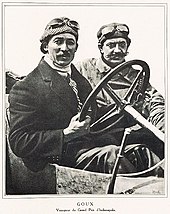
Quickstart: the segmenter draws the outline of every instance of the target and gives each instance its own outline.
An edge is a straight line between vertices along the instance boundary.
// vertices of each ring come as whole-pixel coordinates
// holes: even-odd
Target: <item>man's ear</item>
[[[98,43],[98,47],[100,51],[100,53],[103,53],[103,51],[101,43]]]
[[[47,42],[44,42],[43,47],[43,48],[47,53],[48,51],[48,46]]]
[[[101,48],[103,47],[99,48],[101,54],[103,54],[103,49]]]
[[[41,52],[45,54],[49,52],[48,51],[47,42],[42,42],[41,47],[40,45],[40,50],[43,51]]]

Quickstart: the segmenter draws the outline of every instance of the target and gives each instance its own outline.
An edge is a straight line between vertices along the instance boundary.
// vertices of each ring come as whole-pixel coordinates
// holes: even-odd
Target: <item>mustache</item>
[[[63,53],[56,55],[59,57],[64,57],[62,56],[69,57],[70,56],[70,52],[69,51],[66,51],[62,52]]]
[[[119,53],[114,54],[116,53],[114,53],[106,55],[106,57],[120,57],[121,58],[127,56],[128,52],[123,53],[123,52]]]

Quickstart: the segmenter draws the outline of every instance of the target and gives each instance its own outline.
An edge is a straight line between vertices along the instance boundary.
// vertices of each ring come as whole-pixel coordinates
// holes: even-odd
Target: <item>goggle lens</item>
[[[48,25],[46,29],[54,29],[61,26],[65,25],[65,24],[74,29],[79,30],[79,25],[76,21],[72,20],[64,19],[65,20],[59,19],[55,19],[53,23],[50,23],[50,25]]]
[[[122,32],[128,34],[129,32],[129,28],[128,30],[127,26],[123,25],[118,25],[114,26],[111,26],[107,27],[102,30],[102,35],[104,35],[117,31]]]

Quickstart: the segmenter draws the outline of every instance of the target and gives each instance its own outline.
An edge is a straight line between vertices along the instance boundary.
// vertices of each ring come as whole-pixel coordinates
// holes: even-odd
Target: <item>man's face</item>
[[[104,42],[102,47],[101,50],[100,49],[102,55],[106,61],[109,65],[113,65],[118,64],[124,61],[128,47],[126,39],[122,38],[110,38],[112,39],[108,39]]]
[[[48,54],[51,60],[55,61],[59,66],[65,66],[69,64],[73,60],[75,53],[77,49],[77,42],[75,36],[69,33],[62,33],[57,35],[56,35],[51,38],[48,44],[45,49],[49,52],[46,54]]]

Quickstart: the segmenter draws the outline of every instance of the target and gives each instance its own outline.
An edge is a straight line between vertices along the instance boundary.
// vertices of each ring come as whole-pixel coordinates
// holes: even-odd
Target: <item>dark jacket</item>
[[[78,105],[76,96],[64,77],[60,75],[45,62],[43,57],[38,66],[22,80],[17,82],[12,89],[9,96],[10,108],[9,106],[10,114],[10,127],[9,140],[11,148],[16,155],[22,158],[25,163],[31,170],[36,171],[43,168],[48,162],[60,163],[62,160],[63,148],[64,140],[63,129],[67,127],[72,117],[77,114],[77,105]],[[76,81],[80,99],[83,104],[91,89],[91,87],[87,80],[79,73],[73,65],[71,65],[72,75],[72,79]]]

